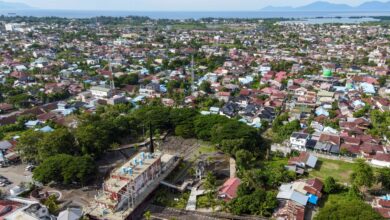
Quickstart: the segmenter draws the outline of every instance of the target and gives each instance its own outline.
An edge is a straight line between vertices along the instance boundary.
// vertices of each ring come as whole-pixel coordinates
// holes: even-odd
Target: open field
[[[309,176],[312,177],[316,177],[322,180],[323,180],[328,177],[331,176],[337,181],[341,183],[349,183],[350,179],[350,176],[353,171],[355,165],[352,163],[350,163],[342,161],[319,158],[318,160],[317,167],[311,171],[309,171]]]

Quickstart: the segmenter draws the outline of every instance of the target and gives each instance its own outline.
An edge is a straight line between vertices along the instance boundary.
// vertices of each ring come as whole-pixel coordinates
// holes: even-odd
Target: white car
[[[32,170],[36,167],[33,165],[28,165],[25,169],[25,171],[30,171],[28,172],[34,171]]]

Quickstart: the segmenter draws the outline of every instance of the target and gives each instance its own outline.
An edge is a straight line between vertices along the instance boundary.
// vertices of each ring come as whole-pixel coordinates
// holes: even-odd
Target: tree
[[[59,211],[59,207],[57,199],[55,195],[50,195],[43,203],[48,209],[51,214],[57,215]]]
[[[223,116],[217,115],[197,115],[194,121],[194,127],[197,138],[208,141],[211,139],[211,133],[213,129],[213,127],[219,125],[217,124],[222,124],[228,122],[226,121],[230,120]]]
[[[99,157],[106,150],[107,150],[111,143],[110,142],[109,131],[102,126],[97,124],[84,124],[80,126],[75,130],[75,136],[78,143],[81,148],[81,152],[84,154],[90,154],[96,157]]]
[[[368,187],[368,188],[372,186],[375,180],[374,172],[373,171],[372,167],[363,160],[362,159],[358,159],[360,160],[357,160],[356,165],[354,171],[351,175],[351,180],[352,184],[359,188],[364,187]]]
[[[380,86],[382,87],[386,85],[387,77],[388,76],[380,76],[378,80]]]
[[[380,183],[381,183],[382,187],[387,190],[390,190],[390,168],[382,168],[378,170],[377,182]]]
[[[334,178],[332,177],[327,177],[324,182],[324,192],[330,194],[334,193],[338,191],[338,186]]]
[[[77,146],[73,135],[67,129],[63,128],[60,128],[48,133],[45,133],[43,137],[38,143],[38,151],[39,161],[42,161],[47,158],[58,154],[67,154],[74,155],[80,152]]]
[[[75,157],[70,155],[64,154],[58,154],[58,155],[50,157],[44,160],[33,172],[33,178],[38,181],[44,184],[54,181],[54,182],[61,183],[66,185],[75,182],[83,184],[87,183],[93,176],[96,170],[96,167],[92,157],[87,155],[80,157]]]
[[[201,90],[207,93],[211,93],[212,92],[211,87],[211,86],[210,82],[209,82],[205,80],[201,83],[200,87],[200,91]]]
[[[22,134],[18,141],[16,149],[20,154],[23,161],[30,162],[38,162],[38,145],[39,141],[43,138],[44,134],[41,132],[32,130],[28,130]]]
[[[276,197],[276,192],[272,191],[266,191],[263,189],[259,188],[249,195],[245,195],[234,198],[228,205],[230,211],[234,214],[239,215],[246,214],[259,215],[267,217],[271,216],[273,209],[277,207],[278,203]]]
[[[206,196],[210,207],[211,206],[214,210],[215,204],[215,196],[217,187],[216,184],[216,177],[210,172],[208,172],[204,183],[204,187],[206,191]]]
[[[324,207],[319,210],[318,214],[314,218],[315,220],[344,219],[355,219],[374,220],[378,220],[383,219],[372,207],[361,200],[343,196],[334,196],[329,198]]]
[[[237,166],[243,168],[243,169],[247,169],[251,166],[253,158],[253,154],[247,150],[241,149],[235,153],[236,163],[237,161]]]

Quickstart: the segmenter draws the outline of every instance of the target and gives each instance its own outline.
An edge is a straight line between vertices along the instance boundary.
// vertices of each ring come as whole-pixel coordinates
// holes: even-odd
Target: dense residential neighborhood
[[[0,220],[30,219],[260,219],[267,218],[293,220],[314,219],[390,219],[390,31],[387,17],[379,17],[376,22],[346,24],[338,23],[313,24],[285,19],[216,19],[212,18],[179,20],[153,19],[146,17],[102,17],[78,19],[43,17],[0,16]]]

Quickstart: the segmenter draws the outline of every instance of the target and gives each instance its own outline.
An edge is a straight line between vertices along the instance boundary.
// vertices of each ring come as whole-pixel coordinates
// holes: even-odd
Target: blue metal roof
[[[318,199],[318,197],[312,194],[309,194],[309,197],[308,202],[312,204],[317,205]]]

